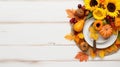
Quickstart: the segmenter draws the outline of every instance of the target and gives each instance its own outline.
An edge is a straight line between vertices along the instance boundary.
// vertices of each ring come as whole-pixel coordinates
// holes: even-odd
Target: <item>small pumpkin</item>
[[[98,31],[102,28],[103,24],[104,23],[100,20],[96,20],[93,24],[93,28],[94,26],[95,30],[99,30]]]
[[[107,24],[103,26],[99,32],[102,37],[106,39],[110,37],[112,35],[113,31],[112,27],[110,26],[112,25]]]
[[[73,27],[74,31],[79,32],[81,32],[83,29],[84,24],[84,20],[80,19],[82,20],[80,20],[73,25]]]

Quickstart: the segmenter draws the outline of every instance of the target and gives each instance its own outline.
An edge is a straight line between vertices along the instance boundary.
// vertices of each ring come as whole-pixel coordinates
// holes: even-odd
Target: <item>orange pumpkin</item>
[[[112,32],[112,27],[108,24],[107,24],[103,26],[99,32],[103,38],[107,39],[108,38],[112,35],[113,31]]]

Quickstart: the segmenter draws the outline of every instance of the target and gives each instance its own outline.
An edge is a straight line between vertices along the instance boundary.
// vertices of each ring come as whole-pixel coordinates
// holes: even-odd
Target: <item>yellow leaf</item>
[[[99,56],[102,58],[104,58],[105,54],[105,51],[104,50],[100,50],[99,52]]]
[[[84,37],[83,33],[79,33],[78,36],[80,39],[83,39]]]
[[[93,40],[97,40],[99,36],[97,32],[96,31],[92,25],[89,29],[90,33],[90,38],[95,39]]]
[[[73,40],[74,38],[75,37],[71,34],[68,34],[64,37],[68,40]]]
[[[72,9],[67,9],[66,11],[68,15],[68,18],[74,18],[74,15],[76,10]]]
[[[90,32],[92,33],[96,33],[95,29],[94,29],[92,25],[89,29]]]

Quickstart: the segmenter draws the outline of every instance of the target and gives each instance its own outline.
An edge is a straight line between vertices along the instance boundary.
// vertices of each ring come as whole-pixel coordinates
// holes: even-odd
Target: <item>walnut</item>
[[[89,47],[89,46],[86,42],[82,42],[81,44],[80,42],[80,49],[83,51],[87,51]]]
[[[78,16],[80,18],[84,16],[84,11],[81,7],[80,9],[77,9],[75,13],[75,16]]]

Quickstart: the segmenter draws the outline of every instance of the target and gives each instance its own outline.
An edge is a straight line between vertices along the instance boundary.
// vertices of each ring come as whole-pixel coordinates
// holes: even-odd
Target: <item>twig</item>
[[[93,40],[93,50],[95,54],[96,52],[96,40]]]

